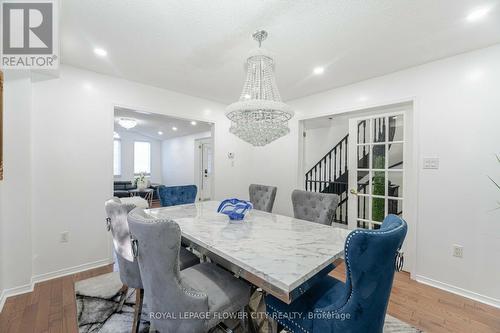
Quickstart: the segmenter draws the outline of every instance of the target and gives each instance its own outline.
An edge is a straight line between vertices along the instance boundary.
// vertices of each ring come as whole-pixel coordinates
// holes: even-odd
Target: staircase
[[[305,187],[306,191],[337,194],[340,200],[334,218],[333,222],[344,224],[348,224],[348,181],[349,177],[348,162],[348,151],[349,135],[347,134],[308,171],[305,175]],[[373,120],[375,142],[385,142],[386,128],[389,128],[389,141],[393,140],[395,133],[394,118],[389,117],[389,124],[385,125],[385,118],[378,118]],[[358,153],[359,157],[358,164],[359,168],[369,168],[369,146],[360,146]],[[367,136],[370,132],[366,120],[358,123],[357,134],[358,132],[357,143],[367,143]],[[362,218],[366,219],[367,209],[367,200],[362,200],[365,207],[361,211],[358,206],[358,216]],[[358,193],[366,193],[369,182],[359,183],[360,179],[358,179]],[[389,195],[397,193],[399,186],[389,184]],[[374,146],[374,152],[377,156],[377,147],[385,150],[384,146]],[[390,166],[393,167],[403,162]]]

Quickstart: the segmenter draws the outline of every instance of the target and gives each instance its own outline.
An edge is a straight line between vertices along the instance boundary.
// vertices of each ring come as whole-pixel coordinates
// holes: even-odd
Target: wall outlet
[[[439,169],[439,158],[438,158],[432,157],[434,158],[423,158],[423,169]]]
[[[69,232],[67,231],[60,233],[60,243],[68,243],[69,241]]]
[[[454,257],[463,258],[463,253],[464,249],[463,246],[454,244],[453,247],[453,255]]]

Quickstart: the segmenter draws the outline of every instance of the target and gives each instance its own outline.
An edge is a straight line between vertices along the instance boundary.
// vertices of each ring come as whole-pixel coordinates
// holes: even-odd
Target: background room
[[[159,185],[171,186],[188,185],[197,185],[197,200],[209,200],[212,196],[213,167],[212,124],[207,122],[178,118],[120,107],[115,107],[113,139],[114,143],[113,160],[114,195],[121,198],[135,196],[140,196],[146,199],[152,207],[159,205],[157,189]]]

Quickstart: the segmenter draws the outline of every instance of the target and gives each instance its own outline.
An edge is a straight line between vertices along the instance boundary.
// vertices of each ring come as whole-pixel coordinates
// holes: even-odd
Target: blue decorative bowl
[[[249,202],[235,198],[231,199],[227,199],[221,202],[217,210],[217,212],[228,215],[231,221],[240,221],[244,219],[246,213],[253,208],[253,205]]]

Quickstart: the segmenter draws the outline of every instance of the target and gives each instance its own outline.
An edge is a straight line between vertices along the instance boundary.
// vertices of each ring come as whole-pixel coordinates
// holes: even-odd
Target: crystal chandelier
[[[294,113],[288,105],[282,102],[276,83],[274,72],[274,61],[271,53],[261,47],[262,41],[266,39],[268,35],[266,31],[261,30],[254,33],[253,37],[259,44],[259,48],[252,51],[246,61],[246,80],[239,101],[229,105],[226,109],[226,115],[231,121],[230,132],[247,142],[255,146],[263,146],[289,133],[288,121],[293,117]]]

